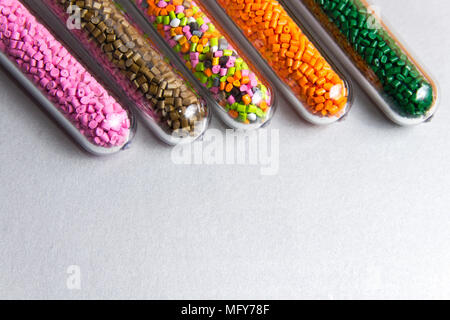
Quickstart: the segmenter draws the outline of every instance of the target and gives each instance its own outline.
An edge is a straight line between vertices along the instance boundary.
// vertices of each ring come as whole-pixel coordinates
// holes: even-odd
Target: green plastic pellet
[[[234,67],[230,67],[232,68],[229,68],[227,72],[227,76],[233,76],[235,73],[236,72],[236,68]]]
[[[246,112],[246,105],[242,104],[237,104],[237,106],[236,110],[241,113]]]
[[[211,38],[210,41],[210,45],[213,47],[218,46],[218,38]]]
[[[375,29],[369,23],[372,19],[371,14],[360,0],[311,0],[324,12],[340,31],[354,49],[378,77],[380,82],[383,86],[385,92],[396,105],[400,114],[407,116],[422,116],[430,109],[433,103],[433,91],[432,87],[409,59],[396,44],[386,31],[382,29]],[[422,98],[415,99],[418,95]]]
[[[207,80],[208,82],[208,77],[202,72],[195,72],[194,75],[202,84],[206,84]]]
[[[241,113],[239,113],[239,120],[242,120],[240,121],[245,122],[247,119],[247,113],[243,112]]]
[[[268,91],[266,86],[262,84],[261,85],[261,92],[264,94],[268,93],[266,92]]]
[[[249,113],[255,113],[255,115],[258,109],[255,105],[251,104],[249,106],[248,104],[247,111]]]
[[[207,82],[207,88],[210,89],[213,85],[213,79],[211,78],[209,78]]]
[[[205,69],[204,64],[203,62],[199,62],[196,66],[196,71],[204,71]]]

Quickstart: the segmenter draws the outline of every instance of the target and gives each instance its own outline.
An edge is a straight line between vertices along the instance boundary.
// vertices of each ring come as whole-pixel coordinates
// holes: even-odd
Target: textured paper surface
[[[450,25],[447,21],[450,3],[442,0],[377,0],[383,15],[436,78],[441,90],[441,105],[433,122],[412,128],[400,128],[390,123],[357,87],[354,107],[345,121],[328,127],[314,127],[301,120],[291,108],[281,103],[269,128],[280,129],[280,169],[276,176],[261,176],[258,168],[253,166],[181,166],[172,164],[169,150],[141,126],[131,149],[109,158],[94,158],[79,150],[45,114],[2,72],[0,76],[0,182],[0,298],[276,298],[450,298],[450,199],[450,115],[449,104],[450,68],[448,62]],[[81,290],[70,290],[67,286],[69,265],[78,265],[81,272]],[[211,127],[225,129],[216,120]]]

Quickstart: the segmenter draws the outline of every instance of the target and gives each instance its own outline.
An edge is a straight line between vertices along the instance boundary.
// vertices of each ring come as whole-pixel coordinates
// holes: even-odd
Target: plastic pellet
[[[368,4],[361,0],[301,0],[304,5],[311,11],[321,24],[341,47],[359,71],[363,78],[368,80],[368,86],[362,86],[389,118],[400,125],[415,124],[420,123],[432,116],[435,110],[437,95],[436,87],[432,80],[416,62],[379,18],[372,13]],[[285,2],[288,5],[300,0]]]
[[[72,5],[76,5],[81,11],[81,30],[74,29],[73,33],[84,47],[89,50],[93,58],[100,62],[123,90],[135,103],[138,109],[150,123],[150,128],[164,141],[170,144],[178,143],[185,137],[197,138],[206,130],[208,119],[208,110],[204,102],[191,88],[183,77],[165,59],[154,47],[149,38],[145,35],[135,26],[129,22],[127,16],[114,1],[108,0],[83,1],[69,0],[45,0],[46,4],[65,22],[67,18],[66,11]]]
[[[59,111],[89,142],[97,147],[112,148],[124,146],[130,139],[130,118],[127,112],[107,91],[68,51],[49,31],[45,26],[38,22],[34,16],[18,0],[0,0],[0,53],[9,59],[16,69],[13,69],[13,76],[22,73],[42,93],[55,109]],[[108,152],[85,145],[81,140],[82,145],[89,151],[100,154]]]
[[[227,117],[234,121],[225,121],[234,127],[240,127],[240,124],[251,124],[255,127],[259,127],[271,117],[273,100],[272,91],[257,75],[256,71],[246,59],[240,55],[225,34],[221,33],[211,15],[202,4],[189,0],[136,0],[136,5],[149,20],[160,34],[191,70],[202,84],[207,87],[219,105],[228,113]],[[231,110],[234,103],[238,103],[244,106],[239,117]],[[175,14],[182,14],[187,20],[184,26],[180,27]],[[257,114],[247,117],[248,108],[259,110]],[[257,95],[260,99],[251,99],[251,95]],[[221,80],[226,76],[226,81]]]
[[[320,118],[327,118],[336,120],[342,117],[349,108],[347,84],[340,77],[279,3],[272,0],[217,0],[228,15],[238,26],[257,49],[276,73],[290,88],[302,103],[302,107],[317,117],[305,117],[315,123],[320,123]],[[318,92],[322,92],[320,100]],[[325,99],[326,105],[321,101]]]

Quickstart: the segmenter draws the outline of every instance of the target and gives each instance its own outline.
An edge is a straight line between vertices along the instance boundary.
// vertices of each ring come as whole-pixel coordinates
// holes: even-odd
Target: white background
[[[315,127],[300,119],[289,106],[281,103],[270,127],[280,131],[280,170],[276,176],[261,176],[258,167],[242,165],[222,166],[182,166],[171,163],[171,149],[161,143],[142,125],[130,150],[108,158],[92,157],[80,150],[4,73],[0,72],[0,298],[258,298],[450,298],[450,118],[449,101],[450,69],[448,59],[450,50],[448,14],[450,2],[442,0],[377,0],[383,15],[436,78],[441,90],[441,106],[432,122],[411,128],[401,128],[390,123],[357,87],[354,108],[344,122],[325,127]],[[78,265],[81,269],[81,290],[69,290],[66,286],[68,265]],[[216,119],[210,127],[225,129]]]

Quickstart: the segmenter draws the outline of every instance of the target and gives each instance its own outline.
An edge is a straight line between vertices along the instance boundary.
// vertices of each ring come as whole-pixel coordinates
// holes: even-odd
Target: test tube
[[[134,116],[120,105],[112,94],[96,80],[94,75],[81,64],[25,6],[19,0],[0,0],[0,63],[22,86],[69,134],[76,141],[86,150],[96,155],[105,155],[114,153],[126,147],[134,135]]]
[[[70,30],[70,35],[75,38],[82,47],[89,52],[92,59],[98,64],[102,65],[108,76],[112,78],[120,87],[123,92],[134,102],[133,106],[139,111],[146,123],[161,140],[171,145],[193,141],[202,135],[206,129],[209,121],[209,111],[204,99],[196,92],[185,78],[158,50],[149,37],[130,21],[128,16],[115,1],[105,0],[87,0],[83,1],[67,0],[44,0],[45,5],[65,24],[72,20],[81,22],[79,28],[75,27]]]
[[[312,123],[317,124],[330,124],[344,117],[349,110],[352,102],[352,88],[338,65],[332,61],[320,44],[311,38],[300,21],[295,21],[278,1],[248,0],[216,0],[222,9],[258,51],[278,78],[280,83],[277,87],[287,87],[288,90],[284,90],[286,96],[301,116]]]
[[[118,1],[125,4],[132,2],[137,10],[154,28],[175,54],[185,65],[201,85],[207,89],[207,93],[213,100],[212,104],[223,122],[232,128],[245,130],[256,129],[268,123],[274,112],[276,104],[274,90],[251,59],[240,49],[222,26],[215,20],[214,16],[201,1],[186,1],[170,0],[166,1],[144,0],[126,1]]]
[[[348,70],[358,81],[361,87],[384,113],[394,122],[400,125],[414,125],[424,122],[433,116],[437,107],[438,96],[436,84],[430,76],[405,47],[365,0],[291,0],[283,3],[300,17],[316,19],[310,24],[320,31],[325,31],[328,38],[341,49],[341,60]]]

